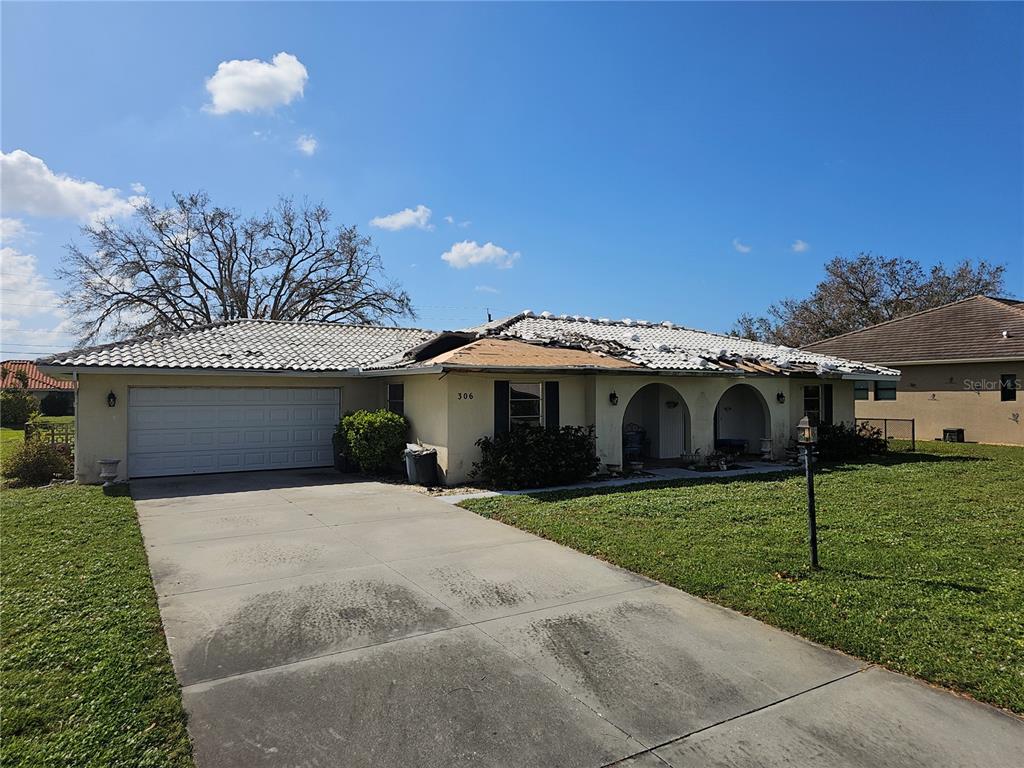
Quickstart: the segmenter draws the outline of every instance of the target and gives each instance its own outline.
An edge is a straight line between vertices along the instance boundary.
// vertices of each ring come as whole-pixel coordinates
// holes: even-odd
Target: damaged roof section
[[[569,315],[555,316],[549,313],[536,314],[525,312],[471,330],[488,337],[513,338],[533,343],[576,349],[613,357],[646,369],[659,371],[744,373],[770,375],[802,374],[826,377],[839,377],[850,374],[891,377],[899,376],[899,371],[878,365],[848,360],[828,355],[681,327],[668,322],[655,324],[627,319],[616,321]]]
[[[465,341],[459,347],[446,350],[432,356],[417,360],[410,354],[400,361],[385,361],[369,368],[380,369],[439,367],[450,369],[481,370],[509,369],[588,370],[643,370],[642,366],[619,358],[579,348],[531,343],[506,337],[484,337]]]

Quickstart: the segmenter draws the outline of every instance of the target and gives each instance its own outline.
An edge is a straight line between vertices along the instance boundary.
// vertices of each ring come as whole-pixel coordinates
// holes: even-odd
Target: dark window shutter
[[[833,422],[833,384],[824,384],[823,389],[822,418],[822,423],[830,426]]]
[[[503,434],[509,432],[509,381],[505,380],[494,380],[494,435]]]
[[[549,426],[556,427],[560,426],[559,419],[559,383],[556,381],[547,381],[544,385],[544,392],[545,426]]]

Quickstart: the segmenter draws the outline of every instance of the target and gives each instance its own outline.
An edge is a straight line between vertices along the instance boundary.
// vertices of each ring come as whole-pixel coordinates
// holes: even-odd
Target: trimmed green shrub
[[[409,425],[404,416],[385,410],[370,411],[360,410],[343,416],[336,433],[343,455],[358,464],[362,471],[374,474],[382,473],[395,469],[400,462],[402,452],[405,447]]]
[[[40,410],[37,400],[24,389],[8,388],[0,391],[0,425],[11,427],[23,427],[26,422]]]
[[[852,424],[841,423],[832,425],[823,424],[818,427],[818,454],[823,461],[843,461],[861,459],[876,455],[886,454],[889,445],[883,437],[880,429],[864,424]]]
[[[70,451],[64,446],[55,446],[43,441],[30,439],[26,441],[13,452],[4,463],[4,475],[18,481],[22,484],[35,486],[48,484],[55,478],[66,478],[72,474],[72,464],[69,458]]]
[[[490,437],[483,437],[475,443],[481,449],[481,460],[473,464],[473,477],[479,477],[497,488],[532,488],[568,484],[581,481],[592,475],[600,465],[600,459],[596,456],[594,429],[574,426],[548,427],[516,425],[509,432]]]

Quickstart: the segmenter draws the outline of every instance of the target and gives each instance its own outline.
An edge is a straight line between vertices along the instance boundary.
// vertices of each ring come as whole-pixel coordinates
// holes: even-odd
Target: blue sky
[[[72,345],[54,312],[52,272],[80,223],[98,210],[119,213],[135,193],[165,202],[172,191],[207,190],[217,202],[255,213],[283,194],[327,203],[339,223],[355,223],[373,236],[389,272],[409,289],[424,327],[459,327],[523,308],[677,323],[726,331],[737,315],[813,289],[828,258],[866,251],[936,263],[976,257],[1007,263],[1010,293],[1024,294],[1024,8],[1018,4],[348,5],[306,4],[4,4],[2,8],[2,134],[5,231],[2,354],[27,357]],[[222,61],[261,60],[260,77],[284,51],[263,91],[238,90],[241,80],[215,76]],[[422,205],[431,213],[405,217],[421,225],[395,230],[372,227],[371,220]],[[441,257],[466,240],[452,259],[474,255],[484,263],[458,268]]]

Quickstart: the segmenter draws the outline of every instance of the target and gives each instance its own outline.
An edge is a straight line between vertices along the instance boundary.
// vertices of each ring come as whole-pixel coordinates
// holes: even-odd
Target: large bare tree
[[[415,314],[407,292],[384,275],[381,259],[370,239],[351,227],[331,227],[329,211],[322,205],[297,205],[285,198],[263,215],[244,218],[234,211],[213,205],[205,193],[174,194],[174,205],[164,208],[145,202],[125,224],[109,220],[83,227],[84,244],[71,244],[58,275],[64,285],[63,301],[84,343],[105,335],[115,339],[183,329],[200,324],[242,318],[380,323]]]
[[[802,299],[787,298],[769,307],[765,316],[745,314],[738,318],[730,333],[747,338],[796,347],[975,295],[1003,292],[1005,266],[982,261],[975,263],[964,260],[949,270],[938,264],[927,271],[916,261],[908,259],[885,259],[863,252],[855,258],[836,257],[826,265],[826,275],[809,297]]]

